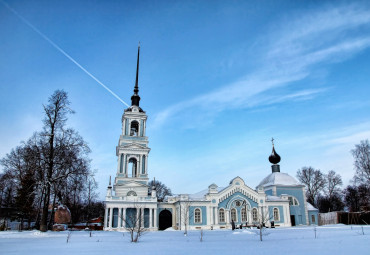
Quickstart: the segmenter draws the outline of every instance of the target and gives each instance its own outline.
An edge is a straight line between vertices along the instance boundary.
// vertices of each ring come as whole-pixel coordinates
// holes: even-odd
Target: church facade
[[[233,221],[236,226],[255,226],[261,223],[269,227],[288,227],[298,225],[309,225],[318,223],[318,210],[307,202],[305,196],[305,187],[290,175],[280,172],[280,157],[276,152],[273,144],[269,160],[272,164],[271,173],[261,181],[259,185],[254,189],[248,186],[241,177],[236,177],[229,182],[226,187],[221,188],[215,184],[211,184],[203,191],[193,194],[182,194],[168,197],[162,202],[158,202],[155,187],[148,186],[148,158],[150,150],[146,133],[146,124],[147,116],[144,110],[139,106],[140,101],[138,81],[140,46],[138,47],[136,81],[130,107],[124,110],[122,118],[122,130],[116,150],[118,164],[113,184],[110,179],[107,190],[105,206],[104,230],[124,230],[129,223],[126,219],[131,218],[141,219],[133,224],[142,224],[148,230],[162,230],[171,227],[177,230],[192,229],[230,229]]]

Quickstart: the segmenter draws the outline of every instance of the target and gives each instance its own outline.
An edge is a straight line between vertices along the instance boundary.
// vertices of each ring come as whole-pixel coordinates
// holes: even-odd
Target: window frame
[[[195,224],[199,224],[202,223],[202,210],[199,208],[195,208],[194,211],[194,222]],[[199,215],[197,215],[197,212],[199,212]]]
[[[141,174],[137,171],[139,171],[138,159],[135,157],[130,157],[127,162],[127,172],[132,172],[129,174],[127,173],[130,178],[130,174],[132,178],[137,177]],[[135,171],[133,171],[134,169],[135,167]],[[133,165],[130,165],[131,164]]]
[[[237,212],[236,208],[232,208],[230,211],[231,220],[234,220],[234,222],[237,222],[238,221]],[[235,218],[233,219],[233,211],[234,213]]]
[[[300,205],[298,199],[296,197],[292,196],[288,196],[289,204],[291,206],[298,206]]]
[[[247,222],[248,218],[247,217],[247,213],[244,207],[243,209],[242,207],[241,212],[241,221],[243,222]]]
[[[226,222],[225,215],[225,209],[224,208],[220,208],[219,211],[219,222],[221,223],[225,223]]]
[[[258,220],[258,212],[257,208],[253,208],[252,211],[252,218],[253,222],[257,222]]]
[[[140,126],[140,122],[137,120],[133,120],[130,122],[129,129],[129,136],[134,136],[132,137],[139,136]],[[136,132],[137,133],[133,132],[132,133],[133,128],[136,129],[137,128]],[[133,123],[135,126],[133,127]],[[135,127],[136,125],[136,123],[137,125],[137,127],[136,127]]]
[[[276,207],[274,207],[273,210],[273,217],[274,221],[280,221],[280,212],[278,208]]]

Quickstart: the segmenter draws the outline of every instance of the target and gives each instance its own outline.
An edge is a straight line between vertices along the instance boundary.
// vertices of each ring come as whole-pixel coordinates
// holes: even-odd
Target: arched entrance
[[[159,215],[159,230],[164,230],[170,227],[172,227],[172,214],[169,210],[165,209],[166,210],[162,210]]]

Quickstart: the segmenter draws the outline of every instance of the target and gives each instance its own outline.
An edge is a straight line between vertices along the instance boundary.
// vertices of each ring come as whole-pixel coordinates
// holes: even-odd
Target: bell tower
[[[150,149],[148,146],[148,137],[146,137],[146,124],[147,116],[146,114],[139,105],[140,101],[138,82],[139,70],[140,43],[138,47],[137,59],[136,82],[135,81],[134,93],[131,98],[131,106],[124,110],[122,118],[122,130],[116,150],[116,154],[118,158],[117,171],[114,187],[117,196],[135,196],[144,197],[148,196],[148,188],[147,184],[148,180],[148,156]]]

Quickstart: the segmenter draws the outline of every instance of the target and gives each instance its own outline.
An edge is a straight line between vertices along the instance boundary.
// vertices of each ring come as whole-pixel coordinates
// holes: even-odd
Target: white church
[[[192,229],[230,229],[233,221],[236,226],[250,226],[257,225],[261,222],[269,227],[287,227],[299,225],[309,225],[318,223],[318,210],[308,203],[305,196],[305,186],[301,184],[293,177],[285,173],[280,172],[280,157],[276,152],[273,145],[269,160],[272,164],[271,173],[265,177],[255,189],[248,186],[241,177],[236,177],[228,183],[221,184],[228,186],[221,188],[215,184],[210,184],[206,190],[193,194],[184,194],[168,197],[162,202],[158,202],[155,187],[148,187],[148,158],[150,150],[146,133],[146,124],[147,116],[145,112],[139,105],[140,100],[138,84],[139,60],[140,46],[138,47],[136,81],[130,107],[124,110],[122,118],[122,130],[116,150],[118,161],[116,175],[112,185],[110,179],[105,202],[104,230],[125,230],[128,216],[140,217],[140,223],[149,230],[163,230],[170,227],[177,230]]]

